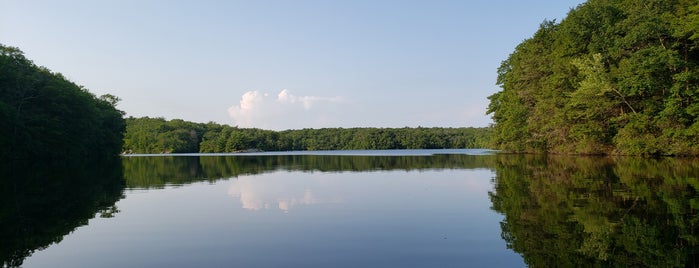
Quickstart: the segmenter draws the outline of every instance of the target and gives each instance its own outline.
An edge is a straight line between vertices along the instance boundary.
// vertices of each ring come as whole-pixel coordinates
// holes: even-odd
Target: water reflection
[[[699,187],[699,163],[693,159],[656,159],[522,156],[499,156],[494,166],[496,172],[495,191],[490,193],[493,209],[505,215],[505,219],[501,224],[503,238],[510,248],[521,254],[528,265],[532,267],[697,267],[699,263],[699,199],[696,194]]]
[[[148,157],[128,157],[123,160],[127,187],[137,189],[160,188],[167,186],[179,186],[201,181],[213,182],[222,179],[235,178],[228,191],[229,195],[239,199],[243,208],[249,210],[278,210],[287,212],[294,207],[301,205],[323,204],[340,202],[343,189],[329,187],[332,183],[324,184],[323,180],[311,175],[289,178],[288,173],[283,173],[284,179],[274,177],[274,171],[302,171],[308,174],[316,172],[363,172],[385,170],[410,170],[473,169],[484,168],[494,159],[494,155],[439,154],[435,155],[405,155],[401,156],[381,155],[268,155],[208,156],[170,156]],[[263,178],[243,175],[268,174]]]
[[[249,210],[268,210],[272,209],[287,212],[294,207],[302,205],[337,203],[341,201],[341,194],[338,188],[332,186],[335,184],[325,184],[322,178],[316,178],[305,176],[295,176],[292,174],[283,173],[279,174],[269,174],[263,177],[246,177],[237,179],[231,182],[228,192],[233,197],[239,198],[242,208]]]
[[[17,266],[33,252],[57,242],[98,213],[107,218],[119,210],[113,205],[121,198],[125,184],[129,189],[155,189],[201,182],[211,182],[177,189],[140,191],[121,201],[125,211],[109,222],[125,219],[139,233],[130,237],[144,246],[136,248],[131,242],[113,245],[127,255],[145,262],[174,255],[181,257],[175,263],[206,254],[218,266],[231,260],[247,260],[248,267],[271,260],[280,267],[290,259],[303,264],[311,255],[334,256],[344,251],[335,261],[348,264],[359,256],[388,261],[386,256],[400,256],[407,265],[420,262],[429,268],[429,261],[445,261],[434,256],[451,256],[450,263],[472,264],[467,259],[497,261],[505,254],[496,250],[504,242],[531,267],[599,266],[606,267],[699,267],[699,197],[699,161],[692,159],[655,159],[513,155],[479,156],[453,154],[428,156],[375,156],[291,155],[156,157],[126,157],[123,161],[94,166],[88,169],[69,165],[59,168],[27,168],[0,171],[0,256],[5,266]],[[172,255],[172,248],[161,248],[164,237],[184,250]],[[93,256],[91,261],[98,262],[116,253],[107,246],[104,255]],[[272,259],[267,255],[253,252],[285,252],[286,256]],[[505,217],[498,227],[500,216],[487,209],[489,205]],[[500,256],[487,259],[483,252]],[[276,211],[289,213],[259,213],[264,211]],[[490,251],[480,251],[487,243]],[[488,179],[494,176],[491,189]],[[231,202],[231,196],[241,201]]]
[[[0,169],[0,257],[4,267],[14,267],[21,266],[25,259],[36,251],[58,242],[78,227],[87,224],[89,219],[95,217],[96,213],[103,217],[111,217],[119,211],[113,204],[123,197],[124,182],[119,158],[88,165],[73,163],[62,163],[54,165],[50,163],[35,163],[30,166],[22,166],[18,164],[2,165]]]
[[[490,155],[443,154],[439,155],[370,156],[352,155],[279,155],[227,156],[173,156],[151,157],[128,157],[123,159],[127,187],[144,189],[153,188],[162,188],[169,185],[183,185],[201,181],[207,181],[211,182],[222,179],[235,178],[241,176],[268,173],[281,170],[290,171],[319,172],[359,172],[385,170],[404,170],[449,169],[475,169],[488,167],[494,156]]]

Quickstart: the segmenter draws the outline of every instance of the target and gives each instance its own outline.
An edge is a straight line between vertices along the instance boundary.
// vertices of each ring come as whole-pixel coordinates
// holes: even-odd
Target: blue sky
[[[495,84],[497,67],[521,41],[533,34],[544,19],[561,19],[583,0],[513,1],[496,0],[480,1],[349,1],[260,0],[240,1],[64,1],[0,0],[0,43],[19,48],[37,64],[58,72],[97,95],[108,93],[119,96],[122,100],[118,107],[130,116],[162,117],[278,130],[329,127],[445,127],[486,126],[493,122],[485,113],[489,96],[500,89]]]

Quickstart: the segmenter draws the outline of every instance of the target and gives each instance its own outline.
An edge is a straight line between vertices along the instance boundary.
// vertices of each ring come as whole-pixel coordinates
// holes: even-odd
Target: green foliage
[[[60,74],[51,72],[45,68],[34,65],[30,60],[26,59],[19,49],[0,45],[0,129],[0,148],[0,160],[17,159],[21,160],[56,159],[90,159],[96,157],[115,156],[119,153],[123,143],[123,133],[125,125],[122,112],[114,107],[119,98],[109,95],[98,98],[84,88],[69,81]]]
[[[699,3],[689,0],[649,1],[619,0],[591,0],[571,10],[566,18],[559,23],[545,21],[534,35],[520,44],[498,70],[498,83],[503,90],[490,96],[489,112],[495,121],[493,143],[499,149],[518,152],[544,152],[594,154],[673,155],[699,155],[697,128],[699,120],[699,53],[697,39]]]
[[[175,120],[167,121],[162,118],[148,118],[150,117],[136,118],[130,117],[126,119],[126,132],[124,138],[124,144],[123,151],[130,153],[175,153],[198,152],[200,143],[206,126],[202,124],[198,124],[181,120]]]
[[[131,117],[126,119],[127,124],[123,151],[129,153],[211,153],[257,151],[341,150],[364,149],[431,149],[454,148],[485,148],[489,146],[489,128],[332,128],[277,131],[234,127],[213,123],[201,124],[176,119],[168,121],[162,118],[135,118]]]

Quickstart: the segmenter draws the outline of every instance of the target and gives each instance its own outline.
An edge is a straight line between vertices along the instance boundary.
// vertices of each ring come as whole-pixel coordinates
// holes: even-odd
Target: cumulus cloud
[[[286,89],[284,89],[278,94],[277,98],[277,102],[284,103],[288,103],[292,104],[299,103],[307,110],[310,110],[313,104],[319,102],[326,102],[330,103],[337,102],[341,102],[343,98],[337,97],[329,97],[307,96],[296,96]]]
[[[334,97],[310,96],[299,96],[292,94],[288,89],[283,89],[274,97],[267,93],[262,93],[258,91],[249,91],[243,94],[238,104],[231,106],[228,110],[230,117],[234,120],[235,124],[241,127],[252,127],[270,129],[283,129],[313,127],[325,127],[321,125],[333,122],[332,114],[336,107],[328,104],[340,103],[344,102],[343,98],[338,96]]]

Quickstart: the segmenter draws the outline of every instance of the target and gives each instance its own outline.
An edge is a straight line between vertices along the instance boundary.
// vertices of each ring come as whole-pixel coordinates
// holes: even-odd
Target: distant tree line
[[[93,159],[107,156],[116,157],[122,148],[125,124],[122,112],[115,108],[118,98],[111,95],[95,96],[86,89],[71,82],[59,73],[54,73],[44,67],[37,66],[23,55],[19,49],[0,44],[0,130],[0,160],[16,160],[20,161],[45,159],[56,160],[66,160]]]
[[[145,117],[140,118],[128,117],[126,121],[126,130],[123,151],[127,153],[206,153],[235,152],[256,150],[265,151],[339,150],[366,149],[430,149],[453,148],[485,148],[488,144],[488,128],[331,128],[276,131],[251,128],[241,128],[213,123],[196,123],[177,119],[169,120]]]
[[[667,155],[699,155],[699,31],[699,1],[677,0],[648,1],[628,0],[590,0],[574,9],[560,23],[545,21],[531,38],[524,40],[499,67],[497,83],[503,90],[489,97],[490,103],[488,110],[495,122],[493,137],[496,148],[516,152],[546,152],[592,154]]]

